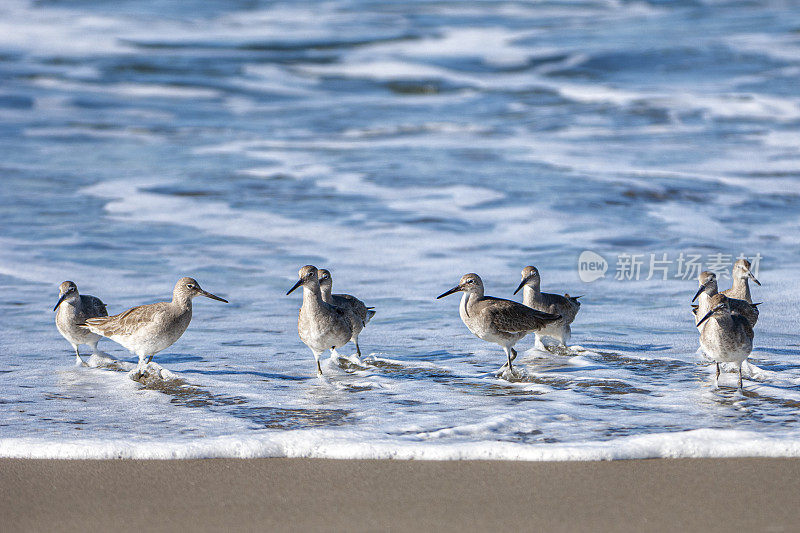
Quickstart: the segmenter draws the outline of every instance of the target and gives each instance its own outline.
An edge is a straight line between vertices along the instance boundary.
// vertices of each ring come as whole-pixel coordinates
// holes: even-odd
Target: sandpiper
[[[155,354],[170,346],[180,338],[187,328],[192,318],[192,299],[199,295],[227,303],[227,301],[202,289],[194,278],[183,277],[175,284],[172,301],[137,306],[117,315],[107,317],[86,319],[85,328],[96,334],[106,337],[121,345],[139,357],[140,368],[146,360],[150,362]]]
[[[517,294],[522,288],[523,292],[523,304],[535,310],[548,313],[561,315],[561,319],[547,324],[544,328],[535,332],[536,346],[543,347],[542,338],[549,337],[556,339],[565,347],[571,336],[571,324],[575,318],[581,305],[578,300],[581,296],[572,297],[568,294],[563,295],[541,292],[540,287],[541,280],[538,269],[533,266],[526,266],[522,271],[522,280],[513,294]]]
[[[541,330],[548,324],[561,319],[560,315],[538,311],[517,302],[484,295],[484,287],[481,279],[476,273],[468,273],[461,278],[459,284],[436,298],[439,299],[459,291],[464,293],[461,300],[459,309],[461,319],[472,333],[483,340],[500,345],[507,355],[507,361],[500,370],[506,367],[513,373],[512,361],[518,356],[513,346],[530,332]]]
[[[698,327],[708,321],[700,332],[700,343],[708,357],[716,363],[716,369],[715,382],[717,382],[720,374],[719,362],[733,362],[737,364],[739,376],[738,387],[742,391],[742,362],[747,359],[752,350],[753,331],[747,320],[740,315],[732,314],[729,304],[729,299],[723,294],[716,294],[710,298],[709,304],[710,308],[698,323]]]
[[[71,281],[64,281],[59,288],[59,299],[53,310],[56,312],[55,321],[58,330],[61,334],[72,346],[75,351],[77,365],[86,364],[81,357],[79,351],[79,345],[86,344],[92,348],[93,353],[98,353],[97,344],[102,337],[79,326],[89,318],[107,316],[106,306],[99,298],[88,295],[80,295],[76,284]]]
[[[299,311],[298,326],[298,332],[302,342],[312,350],[316,363],[318,376],[322,375],[320,363],[320,356],[326,350],[331,350],[332,356],[336,359],[340,358],[336,349],[346,344],[353,336],[352,326],[346,312],[322,300],[322,292],[320,286],[318,269],[311,265],[307,265],[298,270],[299,281],[285,294],[289,294],[299,287],[303,286],[303,302]]]
[[[698,300],[698,307],[692,311],[695,315],[696,327],[700,328],[700,319],[710,310],[710,299],[718,293],[718,287],[716,274],[709,271],[703,271],[698,278],[699,287],[692,301]],[[748,322],[751,328],[755,326],[759,316],[758,304],[754,304],[741,299],[737,299],[727,295],[730,310],[734,314],[743,316]]]
[[[737,260],[734,265],[732,272],[733,283],[731,288],[721,292],[729,298],[733,298],[746,301],[748,303],[752,304],[752,300],[748,280],[752,279],[759,287],[761,284],[751,271],[751,263],[747,260],[743,258]]]
[[[345,312],[351,325],[352,333],[351,341],[354,342],[357,352],[357,356],[360,361],[361,353],[358,338],[359,334],[375,314],[374,308],[368,307],[359,299],[349,294],[332,294],[332,278],[330,272],[326,269],[319,269],[318,274],[319,282],[323,301],[341,309]]]

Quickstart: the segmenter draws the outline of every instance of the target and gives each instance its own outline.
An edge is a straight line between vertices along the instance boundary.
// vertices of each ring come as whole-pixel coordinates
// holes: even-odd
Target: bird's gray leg
[[[740,392],[743,392],[742,370],[742,364],[743,363],[739,362],[738,367],[738,372],[739,376],[738,383],[738,388]]]
[[[152,360],[154,356],[154,354],[151,354],[148,359],[147,361],[148,365],[149,363],[153,361]]]
[[[501,374],[503,370],[508,367],[510,368],[510,361],[516,360],[517,354],[516,350],[512,347],[510,347],[508,351],[505,347],[504,349],[508,357],[508,359],[500,368],[500,370]]]
[[[360,347],[358,343],[358,337],[356,336],[353,340],[356,347],[356,353],[346,358],[350,361],[350,362],[359,366],[363,365],[361,358],[361,354]]]
[[[85,362],[81,357],[79,351],[79,345],[73,345],[74,350],[75,348],[76,360],[76,365],[81,366],[88,366]]]
[[[511,347],[504,347],[504,350],[507,356],[507,361],[500,369],[501,374],[504,368],[508,367],[509,371],[513,374],[513,369],[512,362],[516,355],[516,351]],[[513,352],[513,357],[512,355]]]
[[[716,362],[716,367],[715,384],[718,380],[720,375],[720,367],[719,362]]]
[[[320,364],[320,357],[321,353],[315,352],[313,352],[315,358],[317,371],[317,375],[320,377],[322,376],[322,372]]]
[[[561,341],[565,348],[567,345],[567,341],[568,343],[571,338],[571,329],[570,325],[566,325],[564,329],[564,334],[561,340]]]

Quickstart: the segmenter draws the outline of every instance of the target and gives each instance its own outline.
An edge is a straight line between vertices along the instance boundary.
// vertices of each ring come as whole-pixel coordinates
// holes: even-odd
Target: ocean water
[[[690,1],[387,2],[364,0],[312,2],[196,1],[3,0],[0,11],[0,455],[18,457],[257,457],[565,459],[714,456],[800,456],[800,286],[800,11],[792,1]],[[55,330],[53,308],[63,279],[106,301],[110,313],[169,297],[174,281],[186,274],[232,303],[195,299],[193,323],[181,339],[154,359],[176,378],[135,383],[120,366],[76,367],[70,346]],[[458,318],[458,296],[434,300],[468,271],[482,274],[489,295],[511,298],[524,265],[538,265],[546,291],[584,295],[567,356],[533,349],[532,337],[518,343],[520,379],[507,381],[494,375],[504,359],[502,349],[473,337]],[[724,267],[740,254],[759,259],[754,299],[763,303],[742,395],[731,372],[713,387],[713,365],[703,360],[688,305],[697,287],[687,264]],[[366,362],[363,368],[323,361],[324,380],[315,376],[313,356],[296,335],[299,293],[286,296],[300,266],[310,263],[333,270],[335,291],[355,294],[378,311],[360,339]],[[588,283],[577,259],[586,250],[605,260],[605,276]],[[105,339],[99,348],[129,364],[136,358]]]

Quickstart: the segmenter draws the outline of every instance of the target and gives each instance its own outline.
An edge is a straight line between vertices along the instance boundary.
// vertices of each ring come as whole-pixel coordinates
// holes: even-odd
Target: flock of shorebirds
[[[94,296],[80,295],[74,282],[66,281],[61,284],[55,320],[59,332],[74,347],[77,364],[85,364],[79,352],[79,345],[88,345],[97,354],[97,343],[103,336],[111,339],[139,357],[139,367],[150,362],[153,356],[176,342],[188,327],[192,316],[192,299],[200,295],[227,303],[224,299],[203,290],[194,278],[184,277],[176,283],[171,301],[138,306],[108,317],[105,304]],[[514,295],[523,290],[523,303],[484,295],[484,283],[476,273],[465,274],[456,286],[436,297],[441,298],[457,292],[463,293],[459,307],[460,317],[469,330],[480,339],[502,346],[507,360],[497,374],[514,373],[513,362],[517,355],[514,345],[531,332],[535,334],[537,347],[544,347],[544,339],[551,339],[564,349],[570,338],[572,323],[580,308],[579,297],[541,292],[540,272],[533,265],[522,269],[522,279]],[[693,310],[702,348],[707,357],[716,363],[715,385],[720,373],[719,363],[734,363],[738,365],[740,391],[742,387],[742,364],[752,350],[753,328],[758,318],[758,304],[752,304],[748,280],[761,284],[750,271],[751,265],[746,259],[739,259],[733,267],[733,287],[719,294],[715,273],[706,271],[700,274]],[[308,265],[299,269],[299,279],[286,295],[302,287],[303,301],[299,311],[298,330],[300,338],[313,352],[318,376],[322,374],[319,357],[328,349],[336,362],[344,358],[360,365],[361,352],[357,338],[376,312],[351,294],[332,294],[332,279],[329,271]],[[354,342],[357,354],[342,357],[337,350],[349,342]]]

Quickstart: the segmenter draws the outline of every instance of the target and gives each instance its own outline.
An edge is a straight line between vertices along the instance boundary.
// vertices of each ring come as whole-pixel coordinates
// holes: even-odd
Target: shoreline
[[[792,531],[800,521],[800,458],[660,459],[578,462],[430,461],[302,459],[82,460],[0,459],[0,521],[4,531],[80,530],[153,531],[347,530],[352,531],[398,530],[483,531],[489,529],[531,529],[553,531],[728,531],[732,528],[766,531]]]

